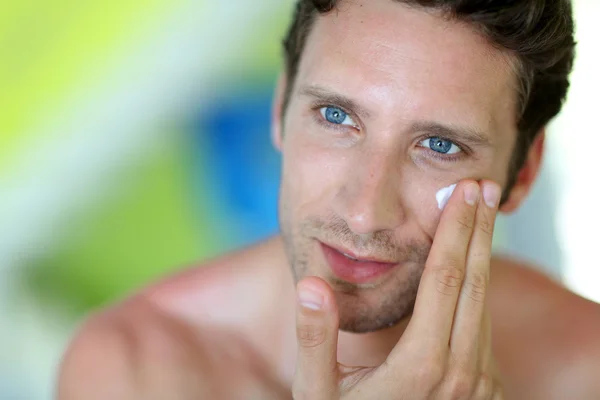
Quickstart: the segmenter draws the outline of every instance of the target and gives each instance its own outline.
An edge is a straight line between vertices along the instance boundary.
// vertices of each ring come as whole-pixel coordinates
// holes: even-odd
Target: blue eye
[[[352,119],[348,114],[338,107],[329,106],[327,107],[322,107],[320,110],[321,114],[325,120],[332,124],[341,125],[356,126],[355,122]]]
[[[458,153],[462,151],[458,145],[451,141],[443,138],[437,137],[430,137],[420,142],[420,145],[441,154],[454,154]]]

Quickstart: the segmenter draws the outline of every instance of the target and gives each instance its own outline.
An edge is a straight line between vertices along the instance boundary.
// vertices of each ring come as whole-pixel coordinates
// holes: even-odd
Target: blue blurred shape
[[[258,89],[254,87],[241,89],[223,98],[219,98],[204,111],[196,132],[198,145],[206,147],[202,152],[203,157],[195,157],[198,161],[198,173],[205,174],[205,181],[210,182],[211,197],[218,199],[221,212],[227,212],[227,220],[236,220],[234,237],[227,235],[231,245],[246,244],[264,238],[277,232],[278,228],[277,215],[277,197],[280,175],[280,158],[270,142],[270,114],[272,87],[266,86]],[[207,191],[201,189],[200,195],[206,195]]]

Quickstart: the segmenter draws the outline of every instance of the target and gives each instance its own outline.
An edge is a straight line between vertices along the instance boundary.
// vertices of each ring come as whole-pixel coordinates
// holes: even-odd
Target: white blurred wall
[[[506,231],[504,250],[534,262],[556,276],[562,276],[565,283],[575,292],[600,303],[600,214],[596,209],[600,201],[600,129],[597,121],[600,89],[600,25],[597,20],[600,13],[600,0],[576,0],[574,4],[577,27],[576,36],[578,50],[568,100],[562,112],[549,127],[547,137],[547,153],[540,179],[524,207],[512,217],[502,219],[501,223]]]

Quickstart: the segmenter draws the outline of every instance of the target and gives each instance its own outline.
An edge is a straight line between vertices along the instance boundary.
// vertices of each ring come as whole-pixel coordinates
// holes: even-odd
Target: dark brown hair
[[[420,7],[438,9],[449,17],[471,24],[488,38],[491,44],[514,55],[518,64],[519,76],[519,119],[517,123],[518,137],[510,168],[508,185],[505,189],[505,197],[514,184],[518,173],[526,159],[529,148],[538,133],[561,109],[567,94],[575,52],[574,25],[570,0],[393,0],[398,2]],[[284,41],[285,63],[288,84],[283,103],[284,113],[287,108],[306,41],[318,15],[327,13],[334,9],[338,0],[298,0],[291,25]]]

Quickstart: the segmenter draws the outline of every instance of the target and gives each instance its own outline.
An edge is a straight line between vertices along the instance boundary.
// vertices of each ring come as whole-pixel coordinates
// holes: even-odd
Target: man
[[[300,0],[285,44],[287,68],[279,83],[273,109],[273,141],[284,157],[279,209],[282,235],[189,270],[146,289],[126,301],[92,317],[75,338],[64,358],[59,385],[59,399],[319,399],[600,399],[600,307],[577,296],[551,280],[516,261],[491,256],[492,232],[497,211],[509,213],[520,206],[536,178],[543,152],[544,127],[558,113],[566,95],[574,50],[571,8],[567,0],[478,1],[474,0],[345,0],[321,2]],[[439,190],[458,183],[445,208],[435,200]]]

